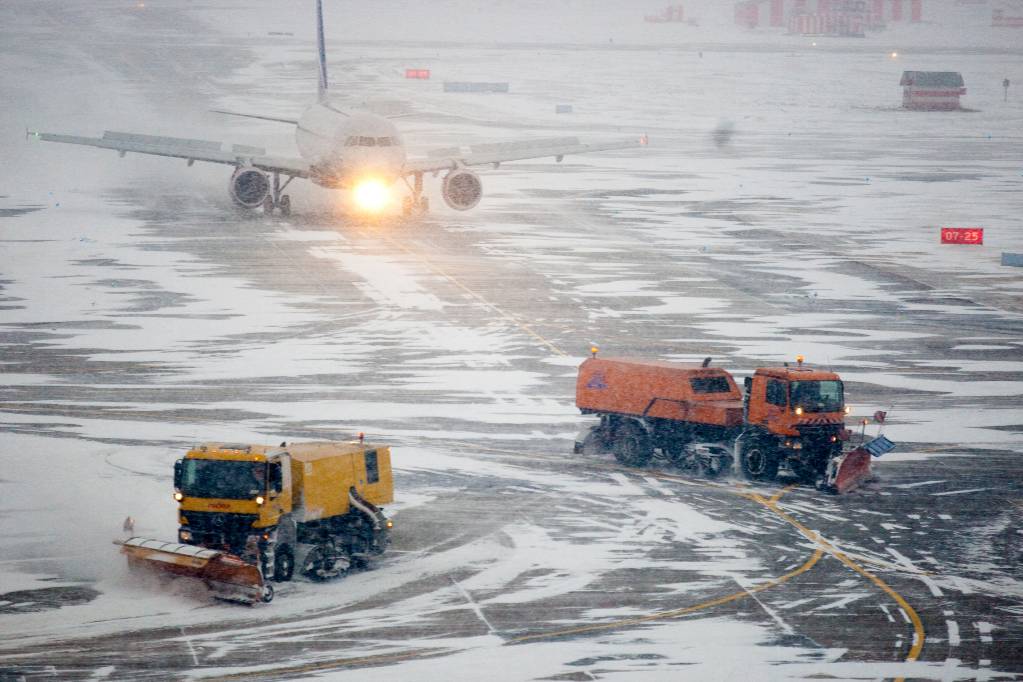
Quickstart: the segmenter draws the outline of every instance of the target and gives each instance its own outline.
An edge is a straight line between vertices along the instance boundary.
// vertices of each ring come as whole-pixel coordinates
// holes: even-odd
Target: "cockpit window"
[[[396,138],[390,137],[349,136],[345,139],[344,146],[349,147],[359,146],[366,147],[373,147],[375,146],[382,147],[397,146]]]

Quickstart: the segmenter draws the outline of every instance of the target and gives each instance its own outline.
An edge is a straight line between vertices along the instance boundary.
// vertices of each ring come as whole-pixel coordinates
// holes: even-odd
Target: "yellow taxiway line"
[[[917,661],[922,650],[925,638],[925,631],[920,617],[906,599],[885,582],[855,562],[825,539],[796,520],[777,506],[780,495],[773,496],[769,499],[754,493],[739,493],[766,507],[795,528],[807,538],[851,569],[871,582],[896,602],[903,610],[911,621],[914,631],[914,639],[905,660],[908,662]],[[905,678],[897,678],[895,682],[900,682]]]
[[[825,551],[820,545],[804,564],[788,573],[750,588],[688,607],[655,613],[650,615],[571,628],[550,631],[508,639],[507,644],[516,644],[531,641],[552,639],[602,630],[619,629],[630,626],[650,622],[675,618],[697,612],[752,596],[754,594],[780,585],[811,569],[822,557]]]

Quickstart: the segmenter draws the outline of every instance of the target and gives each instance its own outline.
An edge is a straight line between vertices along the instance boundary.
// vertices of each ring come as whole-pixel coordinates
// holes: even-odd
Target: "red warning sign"
[[[983,244],[983,228],[977,227],[940,227],[940,238],[942,244],[964,244],[979,245]]]

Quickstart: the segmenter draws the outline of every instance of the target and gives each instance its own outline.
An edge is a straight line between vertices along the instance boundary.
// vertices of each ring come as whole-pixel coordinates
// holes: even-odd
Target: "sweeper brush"
[[[270,602],[273,598],[273,587],[264,580],[258,568],[229,553],[195,546],[161,542],[156,540],[133,537],[118,543],[132,570],[146,570],[157,574],[198,580],[217,598],[251,605],[260,602]]]

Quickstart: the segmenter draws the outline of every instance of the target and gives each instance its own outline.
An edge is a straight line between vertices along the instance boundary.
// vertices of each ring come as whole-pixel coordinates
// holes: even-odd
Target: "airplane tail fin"
[[[317,14],[317,38],[319,77],[318,86],[318,101],[323,102],[327,101],[327,91],[328,87],[327,76],[325,48],[324,30],[322,6],[322,0],[317,0],[316,4]]]

